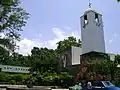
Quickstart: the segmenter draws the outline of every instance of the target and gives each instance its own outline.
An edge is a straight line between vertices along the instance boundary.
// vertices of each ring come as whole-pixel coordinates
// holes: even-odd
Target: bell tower
[[[102,15],[91,8],[91,4],[89,7],[80,18],[81,24],[81,31],[82,47],[82,54],[88,53],[93,51],[98,52],[105,53],[105,46],[104,35],[103,26]]]

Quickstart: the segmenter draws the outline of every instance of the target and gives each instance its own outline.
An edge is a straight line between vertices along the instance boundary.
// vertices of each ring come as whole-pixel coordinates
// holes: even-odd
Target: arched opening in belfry
[[[95,20],[98,24],[99,22],[98,14],[96,14],[95,12]]]
[[[84,24],[85,26],[88,22],[87,15],[85,15],[84,18]]]

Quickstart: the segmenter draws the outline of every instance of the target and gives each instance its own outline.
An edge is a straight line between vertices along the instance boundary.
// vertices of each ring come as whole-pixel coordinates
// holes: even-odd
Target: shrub
[[[15,80],[11,80],[10,79],[9,84],[14,85],[16,84],[16,81]]]
[[[57,73],[49,73],[47,72],[43,74],[43,79],[42,79],[44,83],[44,85],[54,85],[55,87],[56,85],[61,85],[61,79],[63,82],[68,84],[70,82],[70,80],[72,80],[72,76],[70,74],[66,73],[66,72],[60,73],[60,74],[57,74]],[[73,81],[72,82],[73,82]]]
[[[23,82],[27,77],[28,79],[28,75],[20,74],[14,74],[4,73],[0,73],[0,82],[9,82],[7,83],[14,82],[12,80],[16,81],[15,82],[15,84],[23,84]]]

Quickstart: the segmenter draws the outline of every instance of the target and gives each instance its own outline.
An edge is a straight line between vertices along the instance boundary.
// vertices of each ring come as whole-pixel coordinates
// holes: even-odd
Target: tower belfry
[[[82,54],[88,53],[94,51],[94,52],[98,52],[105,53],[105,46],[104,35],[103,26],[102,15],[93,9],[91,8],[91,4],[90,0],[89,1],[89,7],[80,18],[81,24],[81,31],[82,47]]]

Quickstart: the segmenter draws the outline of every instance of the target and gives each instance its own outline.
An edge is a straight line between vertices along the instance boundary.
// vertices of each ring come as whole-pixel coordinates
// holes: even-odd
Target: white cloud
[[[76,30],[75,31],[70,33],[69,36],[73,36],[77,38],[78,39],[80,39],[80,35],[81,36],[79,32]]]
[[[54,33],[56,37],[60,39],[65,37],[65,35],[64,34],[66,33],[59,28],[52,28],[52,32]]]
[[[31,53],[31,49],[34,47],[38,47],[42,46],[42,43],[30,40],[26,38],[25,38],[16,44],[19,46],[19,50],[16,51],[20,53],[20,54],[27,55]]]
[[[55,49],[57,47],[56,43],[61,40],[63,40],[69,36],[71,36],[71,35],[76,37],[79,38],[80,34],[79,36],[77,31],[69,32],[65,32],[65,30],[61,30],[60,28],[52,28],[52,31],[55,36],[54,38],[46,41],[39,41],[41,40],[38,41],[37,39],[33,40],[28,40],[30,39],[25,38],[16,44],[19,45],[19,50],[16,52],[22,53],[20,54],[26,55],[31,54],[31,49],[34,47],[45,47]]]
[[[65,26],[64,29],[70,31],[71,29],[71,27],[69,26]]]

